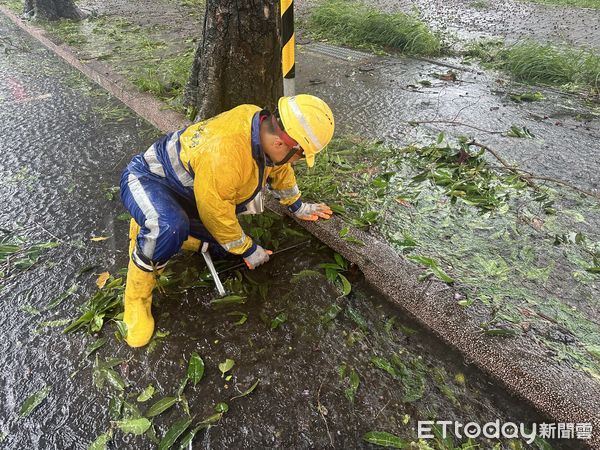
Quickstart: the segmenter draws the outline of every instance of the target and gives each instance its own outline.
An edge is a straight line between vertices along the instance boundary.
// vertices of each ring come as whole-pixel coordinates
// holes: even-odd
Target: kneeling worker
[[[155,273],[164,268],[168,260],[182,248],[197,251],[202,247],[216,257],[232,254],[241,256],[251,270],[267,262],[272,252],[264,249],[243,232],[237,218],[237,214],[254,214],[263,212],[263,192],[264,186],[299,219],[307,220],[328,219],[333,212],[326,204],[302,203],[291,163],[305,157],[308,167],[314,166],[315,155],[329,143],[334,131],[334,120],[331,110],[325,102],[311,94],[280,98],[274,114],[253,105],[242,105],[159,139],[144,153],[135,156],[124,171],[120,183],[122,201],[131,215],[129,261],[124,300],[124,321],[128,327],[127,341],[130,346],[139,347],[148,344],[154,330],[154,320],[151,313],[152,291],[156,284]]]

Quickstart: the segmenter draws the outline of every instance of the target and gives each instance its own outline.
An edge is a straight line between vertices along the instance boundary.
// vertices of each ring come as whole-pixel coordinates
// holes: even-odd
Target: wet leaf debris
[[[597,198],[569,187],[535,178],[532,174],[488,152],[488,148],[465,136],[451,142],[442,134],[430,145],[398,147],[354,137],[338,138],[309,174],[299,171],[307,196],[334,204],[350,230],[357,225],[391,244],[398,252],[425,269],[420,278],[423,283],[432,277],[455,286],[461,293],[456,302],[462,306],[482,308],[489,317],[481,326],[484,334],[490,338],[505,338],[526,333],[547,347],[550,355],[600,381],[600,364],[584,348],[600,345],[600,284],[598,265],[600,258],[600,212]],[[337,306],[333,305],[322,317],[326,321],[338,315]],[[558,333],[569,335],[568,341],[551,338]],[[514,128],[516,132],[528,134],[527,130]]]
[[[322,444],[339,438],[335,430],[359,443],[364,437],[371,442],[387,442],[384,437],[418,445],[412,422],[438,414],[485,416],[490,410],[500,414],[488,399],[474,399],[478,378],[441,348],[433,349],[430,338],[404,321],[393,308],[370,292],[349,262],[327,248],[317,245],[296,247],[296,252],[277,254],[279,265],[271,271],[231,270],[224,272],[224,281],[232,295],[246,298],[244,304],[234,302],[215,308],[213,286],[198,254],[185,254],[173,260],[161,276],[162,291],[156,294],[157,332],[147,349],[130,349],[122,344],[122,272],[114,269],[101,287],[96,284],[97,273],[86,272],[93,295],[79,298],[83,313],[73,319],[68,339],[78,340],[91,335],[78,370],[72,380],[89,385],[99,407],[95,437],[89,439],[93,449],[135,441],[137,446],[151,445],[160,448],[183,448],[208,436],[220,442],[238,428],[230,425],[241,419],[250,429],[266,431],[272,427],[298,427],[297,423],[283,423],[274,419],[294,404],[302,421],[315,419],[331,428],[332,435],[320,428],[309,431],[312,439]],[[262,228],[261,243],[271,248],[290,239],[304,240],[307,236],[284,219],[268,212],[262,222],[250,221],[244,226]],[[294,430],[273,435],[276,443],[287,446]],[[274,417],[264,412],[265,402],[273,406]],[[235,263],[219,261],[221,271]],[[374,421],[362,422],[364,416],[375,417]],[[48,330],[44,333],[50,337],[59,330]],[[188,310],[185,320],[180,315]]]

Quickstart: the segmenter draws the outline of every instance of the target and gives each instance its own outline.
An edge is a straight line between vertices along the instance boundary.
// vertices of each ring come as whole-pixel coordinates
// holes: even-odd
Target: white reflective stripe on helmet
[[[179,156],[179,153],[177,149],[177,145],[179,140],[180,133],[175,131],[172,135],[167,144],[167,151],[170,162],[173,169],[178,179],[184,187],[192,187],[194,184],[194,180],[189,173],[184,167]]]
[[[158,213],[154,207],[138,178],[131,174],[128,175],[128,185],[135,202],[145,216],[145,221],[143,225],[151,231],[144,236],[144,242],[141,250],[144,256],[149,259],[152,260],[156,245],[156,241],[159,234]]]
[[[144,160],[145,160],[149,167],[150,172],[163,178],[166,177],[163,166],[159,161],[157,157],[155,145],[154,144],[146,150],[143,156]]]
[[[289,104],[296,118],[302,126],[305,132],[308,136],[315,147],[320,150],[324,147],[314,133],[311,127],[306,121],[297,104],[294,96],[288,98]]]
[[[240,246],[243,245],[246,239],[246,236],[244,232],[242,232],[242,236],[240,239],[226,243],[221,244],[223,248],[227,251],[229,251],[232,249]]]
[[[279,189],[271,189],[271,191],[276,198],[279,199],[284,199],[292,197],[300,193],[299,189],[297,185],[295,185],[291,188],[278,190]]]

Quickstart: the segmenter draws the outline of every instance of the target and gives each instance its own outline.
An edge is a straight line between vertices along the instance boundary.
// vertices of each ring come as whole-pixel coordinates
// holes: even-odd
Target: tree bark
[[[51,21],[63,18],[78,20],[83,19],[85,16],[83,12],[75,5],[73,0],[25,0],[23,13],[27,18],[39,20],[47,20]]]
[[[197,47],[191,73],[184,96],[184,104],[193,111],[195,120],[208,118],[241,104],[247,103],[274,108],[278,98],[283,94],[282,82],[280,45],[279,0],[207,0],[202,38]]]

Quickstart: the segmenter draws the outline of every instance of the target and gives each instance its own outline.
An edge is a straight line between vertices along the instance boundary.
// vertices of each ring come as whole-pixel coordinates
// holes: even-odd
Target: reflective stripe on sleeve
[[[167,153],[172,167],[174,171],[177,178],[182,185],[188,187],[193,187],[194,181],[192,177],[184,167],[179,156],[178,146],[180,146],[179,141],[180,132],[176,132],[172,134],[172,135],[167,144]]]
[[[302,126],[305,132],[318,150],[322,150],[323,146],[315,134],[310,126],[306,121],[299,108],[295,100],[294,96],[289,97],[289,104],[296,118]]]
[[[145,222],[143,225],[151,231],[149,233],[144,235],[144,241],[141,250],[145,257],[151,260],[153,256],[156,245],[156,240],[159,234],[158,214],[139,180],[133,175],[129,173],[128,182],[130,191],[136,203],[143,213],[145,217]]]
[[[149,167],[150,172],[163,178],[166,176],[162,164],[158,160],[155,145],[153,145],[144,153],[143,157]]]
[[[300,193],[299,189],[297,185],[295,185],[291,188],[278,190],[279,189],[271,189],[271,191],[276,198],[279,199],[284,199],[292,197]]]
[[[223,248],[227,251],[229,251],[234,248],[242,246],[245,242],[247,236],[246,236],[244,232],[242,232],[242,236],[240,239],[226,243],[221,244]]]

